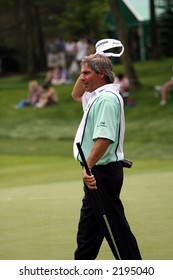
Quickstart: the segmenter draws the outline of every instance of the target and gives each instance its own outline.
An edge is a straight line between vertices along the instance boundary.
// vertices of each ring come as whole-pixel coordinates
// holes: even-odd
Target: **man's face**
[[[96,89],[105,84],[105,82],[103,73],[100,73],[98,74],[94,71],[86,64],[87,65],[83,65],[81,69],[81,79],[84,85],[85,91],[92,92]]]

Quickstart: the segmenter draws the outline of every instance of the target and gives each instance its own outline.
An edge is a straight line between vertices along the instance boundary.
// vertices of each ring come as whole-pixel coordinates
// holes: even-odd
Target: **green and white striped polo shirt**
[[[99,138],[105,138],[111,140],[111,143],[106,152],[102,157],[97,163],[97,165],[103,165],[124,159],[123,147],[124,135],[125,124],[124,123],[124,115],[123,102],[121,96],[118,94],[113,93],[113,91],[107,90],[102,94],[95,99],[88,112],[82,139],[81,143],[86,159],[87,159],[91,151],[95,141]]]

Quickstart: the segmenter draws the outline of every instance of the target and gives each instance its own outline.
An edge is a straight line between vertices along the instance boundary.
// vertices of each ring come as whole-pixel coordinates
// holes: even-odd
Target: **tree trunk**
[[[34,4],[32,0],[28,1],[29,0],[25,0],[23,3],[23,10],[24,18],[23,16],[24,23],[25,29],[24,27],[25,33],[25,44],[24,44],[26,51],[27,72],[30,75],[34,74],[36,71],[36,59],[35,50],[36,46],[35,41],[35,22],[34,17],[33,6]]]
[[[15,0],[13,4],[13,8],[12,8],[14,15],[15,27],[13,27],[13,31],[11,32],[15,33],[15,40],[12,34],[10,34],[11,36],[12,41],[15,41],[14,45],[18,52],[19,52],[18,57],[19,62],[20,66],[20,70],[21,72],[25,72],[26,70],[26,45],[22,42],[26,41],[24,40],[23,27],[21,13],[22,12],[21,5],[20,1],[16,0]]]
[[[160,50],[158,42],[157,25],[155,13],[155,0],[150,0],[150,14],[151,30],[151,57],[154,59],[158,59],[160,56]]]
[[[38,61],[37,70],[45,70],[46,68],[46,57],[44,49],[44,42],[42,28],[40,21],[40,13],[38,5],[35,3],[34,11],[35,23],[35,29],[36,43],[37,47],[36,51],[37,61]]]
[[[121,58],[121,60],[125,68],[126,73],[129,78],[130,82],[130,85],[131,89],[136,89],[141,87],[141,84],[139,80],[132,61],[129,44],[127,38],[127,32],[120,9],[119,0],[109,0],[109,2],[112,13],[113,18],[116,23],[117,29],[117,34],[118,38],[122,43],[124,46],[125,50]]]
[[[25,48],[27,64],[27,72],[29,75],[33,75],[35,73],[39,70],[45,70],[46,66],[46,63],[44,49],[44,44],[42,30],[40,22],[39,11],[39,9],[36,2],[33,0],[27,1],[29,0],[25,0],[23,3],[23,7],[24,17],[23,19],[25,28]]]

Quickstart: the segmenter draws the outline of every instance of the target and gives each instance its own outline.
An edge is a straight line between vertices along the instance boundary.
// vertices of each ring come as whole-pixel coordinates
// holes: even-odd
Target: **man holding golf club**
[[[113,83],[115,77],[114,76],[112,64],[104,50],[116,47],[117,40],[106,39],[99,41],[96,45],[96,54],[85,57],[81,63],[81,74],[77,80],[72,92],[72,96],[74,100],[82,102],[84,114],[75,137],[74,146],[74,157],[79,160],[82,166],[82,176],[84,183],[84,189],[85,195],[83,199],[77,236],[77,248],[75,252],[75,260],[89,260],[96,259],[104,237],[105,237],[115,258],[125,260],[140,260],[141,257],[136,240],[128,224],[120,197],[120,193],[123,182],[123,163],[124,157],[123,148],[124,132],[125,128],[124,117],[123,101],[119,93],[119,85]]]

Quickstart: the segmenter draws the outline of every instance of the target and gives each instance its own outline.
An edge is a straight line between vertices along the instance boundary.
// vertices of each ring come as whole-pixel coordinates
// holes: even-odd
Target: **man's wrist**
[[[88,168],[91,170],[93,166],[93,165],[87,162]]]

